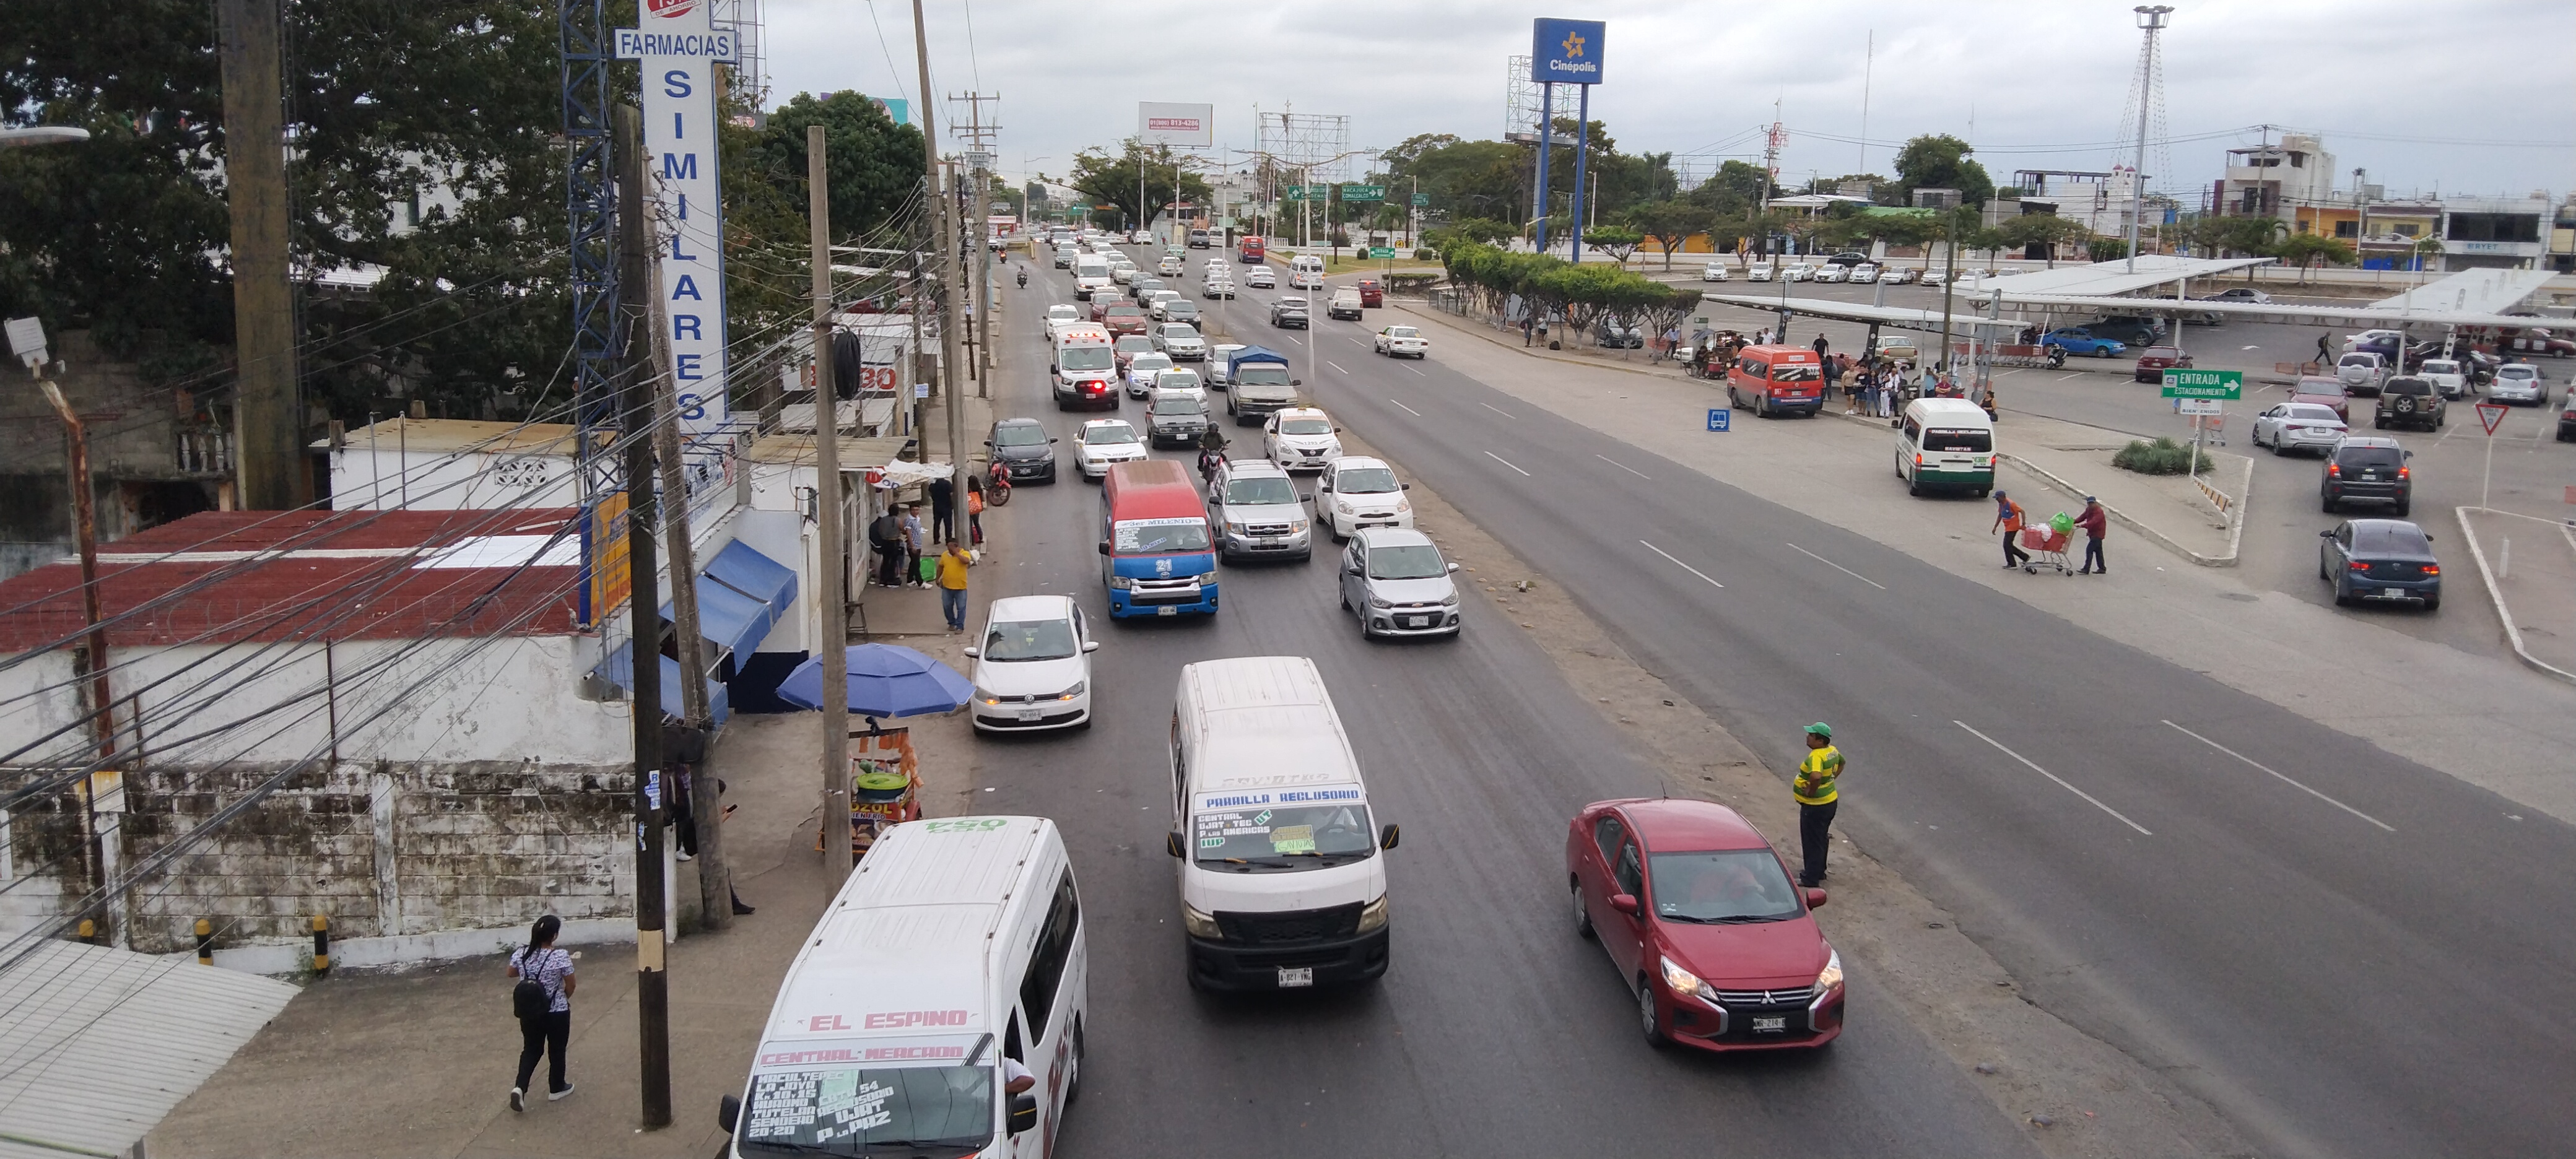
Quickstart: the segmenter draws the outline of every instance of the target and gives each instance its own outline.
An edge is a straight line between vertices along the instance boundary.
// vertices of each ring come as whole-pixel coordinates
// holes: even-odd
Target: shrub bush
[[[1416,249],[1413,254],[1414,259],[1418,261],[1437,261],[1440,256],[1437,250],[1425,247]]]
[[[2177,442],[2169,437],[2159,437],[2151,443],[2143,440],[2134,440],[2114,455],[2112,462],[2115,467],[2149,475],[2169,475],[2191,473],[2194,469],[2194,449],[2191,445]],[[2200,452],[2198,465],[2204,469],[2212,464],[2206,452]]]

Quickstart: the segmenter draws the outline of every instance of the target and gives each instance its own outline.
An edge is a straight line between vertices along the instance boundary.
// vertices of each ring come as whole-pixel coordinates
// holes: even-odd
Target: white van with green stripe
[[[1899,421],[1895,468],[1897,476],[1906,482],[1910,496],[1933,490],[1967,490],[1982,498],[1993,488],[1996,459],[1993,421],[1981,407],[1962,398],[1921,398],[1907,404]]]

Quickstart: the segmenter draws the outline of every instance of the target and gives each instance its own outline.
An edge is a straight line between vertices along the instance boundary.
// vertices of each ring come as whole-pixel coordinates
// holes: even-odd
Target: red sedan
[[[2325,406],[2334,411],[2337,416],[2348,424],[2351,420],[2349,412],[2349,397],[2345,385],[2337,379],[2320,376],[2301,376],[2293,386],[2289,402]]]
[[[1697,800],[1632,799],[1597,802],[1582,809],[1570,822],[1565,855],[1577,932],[1599,941],[1636,997],[1640,1029],[1651,1045],[1677,1042],[1712,1051],[1820,1047],[1840,1035],[1845,999],[1843,966],[1811,916],[1826,901],[1824,890],[1795,887],[1784,864],[1760,833],[1731,808]]]

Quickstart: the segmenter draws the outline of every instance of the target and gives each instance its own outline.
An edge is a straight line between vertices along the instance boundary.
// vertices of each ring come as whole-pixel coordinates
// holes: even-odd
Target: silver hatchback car
[[[1342,607],[1354,613],[1363,637],[1456,635],[1461,631],[1460,598],[1451,576],[1459,565],[1447,562],[1429,538],[1414,529],[1372,528],[1354,534],[1341,559],[1338,580]]]

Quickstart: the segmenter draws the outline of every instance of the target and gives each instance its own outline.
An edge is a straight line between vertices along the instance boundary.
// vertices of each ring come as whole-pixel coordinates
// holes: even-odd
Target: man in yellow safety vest
[[[1832,729],[1821,721],[1804,728],[1808,750],[1793,781],[1793,793],[1799,805],[1803,863],[1799,884],[1809,887],[1819,886],[1826,876],[1829,829],[1836,811],[1838,795],[1837,783],[1844,764],[1842,756],[1832,742]]]

